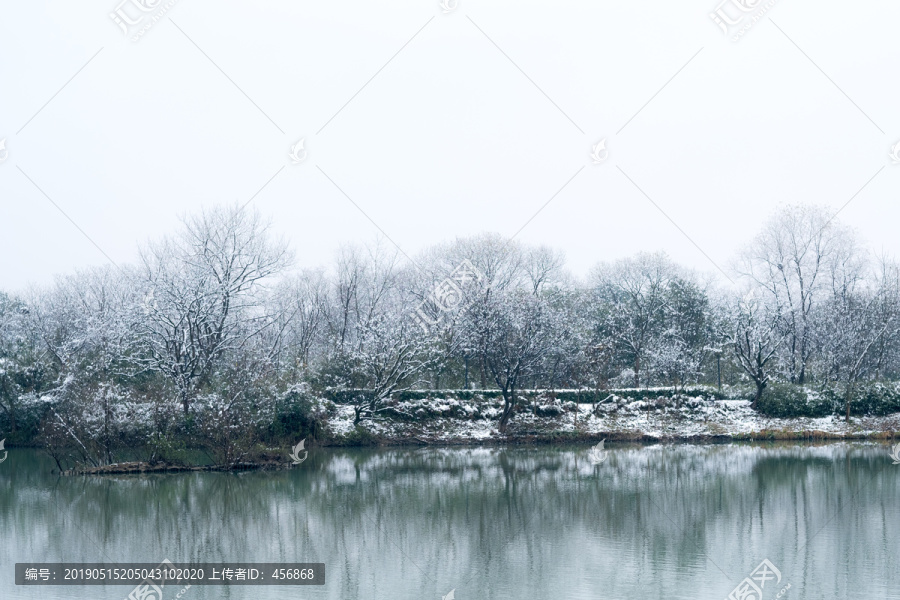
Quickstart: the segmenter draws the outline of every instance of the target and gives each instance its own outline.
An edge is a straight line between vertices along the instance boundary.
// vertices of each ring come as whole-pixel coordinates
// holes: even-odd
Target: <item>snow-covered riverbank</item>
[[[613,439],[683,441],[723,438],[750,439],[779,439],[900,437],[900,413],[881,417],[852,418],[849,424],[837,416],[818,418],[768,418],[751,409],[750,401],[685,398],[681,403],[639,400],[631,401],[621,398],[593,407],[589,404],[557,403],[521,406],[504,434],[498,431],[499,401],[462,401],[451,398],[435,398],[394,403],[389,409],[385,418],[366,420],[354,427],[354,408],[344,405],[338,406],[329,420],[328,426],[333,444],[404,443],[473,444],[530,441]]]

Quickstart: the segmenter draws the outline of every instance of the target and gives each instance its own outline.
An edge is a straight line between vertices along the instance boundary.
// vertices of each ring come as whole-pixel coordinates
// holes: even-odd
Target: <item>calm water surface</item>
[[[171,561],[325,562],[327,584],[319,587],[191,587],[181,600],[305,598],[326,600],[439,599],[455,587],[455,599],[722,599],[765,558],[782,572],[781,584],[767,583],[762,599],[768,600],[789,583],[786,599],[900,599],[900,466],[892,466],[886,446],[854,444],[816,445],[612,446],[607,462],[595,467],[587,461],[586,447],[486,449],[314,449],[305,463],[289,471],[232,474],[210,473],[100,477],[57,477],[50,460],[37,451],[12,449],[0,468],[0,599],[125,599],[131,586],[17,588],[12,581],[14,562],[150,562]],[[166,588],[168,600],[180,590]]]

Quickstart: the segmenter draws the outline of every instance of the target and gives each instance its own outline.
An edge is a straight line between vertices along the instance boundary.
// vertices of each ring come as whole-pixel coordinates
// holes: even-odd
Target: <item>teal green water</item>
[[[327,584],[319,587],[191,587],[181,600],[273,598],[438,600],[455,588],[455,599],[723,599],[766,558],[781,571],[781,582],[767,581],[762,598],[768,600],[789,584],[786,599],[900,598],[900,466],[892,465],[886,445],[836,444],[814,447],[795,445],[613,446],[605,463],[595,467],[587,461],[587,447],[484,449],[313,449],[306,462],[290,471],[61,478],[51,473],[52,462],[37,451],[12,449],[0,468],[0,599],[125,599],[130,586],[17,588],[12,581],[15,562],[151,562],[170,561],[325,562]],[[168,600],[180,590],[166,589]]]

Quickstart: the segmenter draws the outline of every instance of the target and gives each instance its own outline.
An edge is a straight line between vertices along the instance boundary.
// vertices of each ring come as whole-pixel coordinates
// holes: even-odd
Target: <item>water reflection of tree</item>
[[[611,589],[654,595],[653,591],[706,584],[715,593],[738,581],[765,556],[797,580],[832,560],[829,547],[847,556],[865,556],[870,569],[883,568],[884,578],[894,577],[888,552],[873,552],[867,547],[900,530],[896,507],[900,486],[880,448],[837,446],[802,449],[743,447],[658,447],[612,450],[609,461],[596,468],[579,455],[584,449],[343,450],[311,456],[299,470],[237,474],[213,473],[51,479],[40,468],[17,468],[9,486],[0,486],[0,536],[16,540],[16,529],[40,530],[29,544],[47,560],[100,557],[94,543],[117,560],[325,561],[333,587],[315,591],[316,597],[353,598],[377,588],[386,597],[398,580],[424,593],[441,583],[462,581],[479,589],[491,589],[492,582],[540,578],[549,586],[568,567],[581,579],[602,578]],[[806,543],[820,528],[827,545]],[[705,557],[722,567],[735,582],[714,570]],[[806,580],[807,592],[822,584]],[[700,573],[709,583],[697,584]]]

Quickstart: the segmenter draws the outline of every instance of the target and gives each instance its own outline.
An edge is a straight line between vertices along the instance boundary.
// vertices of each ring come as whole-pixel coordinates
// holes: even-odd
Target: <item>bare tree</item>
[[[803,205],[785,207],[769,220],[750,245],[746,247],[739,258],[737,270],[771,296],[770,304],[783,318],[779,321],[786,333],[784,360],[790,382],[801,384],[807,381],[807,371],[814,349],[813,338],[814,312],[823,290],[828,284],[829,275],[842,264],[849,265],[855,260],[858,245],[851,232],[837,223],[826,208]]]
[[[114,450],[126,442],[129,431],[133,431],[136,425],[130,415],[133,411],[130,360],[136,350],[135,338],[130,319],[130,307],[134,305],[136,296],[126,273],[107,267],[78,272],[73,275],[58,278],[52,287],[34,294],[31,300],[30,320],[54,366],[55,379],[42,390],[48,412],[45,416],[61,428],[57,430],[66,434],[83,460],[96,464],[112,463]]]
[[[599,265],[591,275],[600,308],[599,327],[605,331],[607,336],[613,338],[621,354],[627,356],[633,366],[635,387],[640,387],[642,371],[650,354],[652,342],[662,331],[668,286],[679,270],[663,253],[653,254],[639,254],[632,258],[623,259],[610,265]]]
[[[561,283],[563,276],[563,270],[565,263],[565,256],[563,252],[546,246],[542,246],[526,250],[524,258],[524,269],[527,275],[533,294],[538,294],[551,285]]]
[[[878,259],[876,274],[880,293],[877,298],[877,304],[873,308],[877,313],[876,319],[881,322],[895,321],[900,320],[900,263],[889,257],[883,256]],[[872,350],[875,364],[873,377],[877,380],[885,378],[897,378],[900,373],[900,326],[889,327],[880,338]]]
[[[516,390],[521,388],[526,378],[534,375],[540,368],[544,359],[550,354],[556,341],[553,319],[547,299],[520,289],[493,294],[485,301],[474,302],[467,306],[466,321],[466,339],[471,352],[482,356],[486,370],[492,377],[503,397],[504,405],[499,422],[499,430],[505,431],[516,406],[517,399]]]
[[[364,248],[347,246],[340,251],[326,311],[328,348],[324,359],[326,379],[330,387],[344,387],[365,388],[366,394],[358,393],[354,398],[355,423],[376,416],[391,395],[418,383],[418,377],[428,365],[431,342],[423,336],[412,316],[415,298],[409,291],[411,278],[410,270],[402,268],[399,253],[386,247],[383,240]]]
[[[495,295],[514,289],[522,289],[529,285],[522,246],[497,234],[482,234],[456,240],[452,243],[439,249],[440,255],[436,280],[440,281],[465,261],[472,264],[482,278],[477,284],[466,290],[462,306],[450,325],[458,329],[448,334],[456,344],[451,350],[462,352],[466,366],[472,361],[478,367],[479,382],[482,389],[487,388],[490,371],[482,347],[464,339],[471,335],[473,319],[480,315],[491,314],[489,308]]]
[[[772,376],[771,366],[785,337],[780,332],[780,315],[760,297],[759,293],[750,292],[734,303],[732,320],[733,326],[733,345],[735,362],[750,378],[756,384],[756,393],[752,403],[754,410]]]
[[[320,343],[326,326],[325,318],[327,309],[328,283],[323,272],[319,270],[306,270],[281,282],[269,301],[270,307],[268,311],[275,320],[275,325],[270,332],[273,338],[271,345],[276,351],[282,367],[295,373],[299,370],[304,376],[308,376],[312,367],[312,353],[315,345]]]
[[[867,373],[877,372],[878,364],[876,350],[892,329],[897,329],[898,310],[883,310],[896,295],[889,267],[865,281],[858,264],[854,264],[849,272],[843,269],[838,271],[840,276],[834,277],[831,293],[822,310],[822,318],[817,328],[821,340],[830,378],[844,384],[845,418],[849,422],[852,402],[857,384]]]
[[[272,324],[272,320],[263,310],[259,294],[265,280],[281,272],[289,263],[289,255],[284,241],[273,241],[268,232],[269,227],[258,214],[235,206],[205,210],[198,215],[183,219],[183,230],[176,236],[148,245],[141,250],[140,282],[147,293],[143,305],[145,316],[140,322],[140,332],[146,346],[146,366],[165,374],[176,388],[184,413],[188,414],[192,399],[208,380],[217,362],[229,351],[239,349],[253,336]]]
[[[429,359],[428,344],[409,315],[409,310],[395,305],[392,310],[381,312],[360,327],[358,343],[353,353],[355,370],[372,394],[355,405],[355,424],[363,419],[375,416],[393,393],[412,387],[428,364]]]

